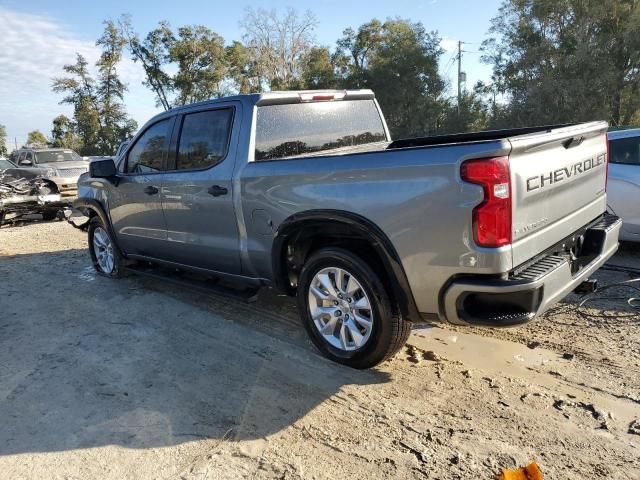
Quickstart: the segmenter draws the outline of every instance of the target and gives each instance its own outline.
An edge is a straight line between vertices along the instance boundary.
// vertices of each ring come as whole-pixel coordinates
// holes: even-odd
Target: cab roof
[[[172,108],[168,112],[178,112],[184,110],[190,109],[196,106],[226,102],[237,100],[246,101],[255,105],[260,106],[278,104],[302,103],[320,101],[358,100],[375,99],[374,93],[371,89],[348,90],[338,90],[326,89],[324,90],[273,91],[268,92],[236,95],[207,100]]]

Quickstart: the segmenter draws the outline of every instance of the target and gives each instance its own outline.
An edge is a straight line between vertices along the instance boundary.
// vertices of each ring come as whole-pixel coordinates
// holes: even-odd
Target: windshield
[[[38,164],[47,163],[59,162],[72,161],[82,161],[82,157],[73,151],[69,150],[65,151],[59,150],[61,151],[47,151],[35,152],[36,161]]]
[[[0,170],[6,170],[4,169],[14,168],[14,166],[12,163],[5,159],[0,159]]]
[[[623,138],[609,141],[610,155],[610,162],[616,164],[623,164],[640,165],[640,137],[635,137]]]
[[[348,101],[324,102],[262,106],[257,109],[255,160],[280,159],[300,155],[377,142],[387,140],[380,114],[373,100],[353,100]]]

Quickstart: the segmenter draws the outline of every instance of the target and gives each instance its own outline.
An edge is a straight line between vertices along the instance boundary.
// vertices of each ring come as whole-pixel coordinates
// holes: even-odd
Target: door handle
[[[228,189],[224,187],[222,187],[218,185],[213,185],[208,189],[208,193],[213,196],[216,197],[220,196],[225,195],[228,193]]]
[[[152,195],[157,194],[159,190],[158,189],[157,187],[153,186],[148,186],[143,189],[145,194]]]

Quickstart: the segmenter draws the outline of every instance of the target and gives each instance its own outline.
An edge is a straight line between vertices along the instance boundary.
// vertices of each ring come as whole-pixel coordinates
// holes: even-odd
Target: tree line
[[[438,66],[443,53],[440,35],[418,22],[395,18],[384,21],[374,19],[355,28],[347,28],[333,45],[319,45],[315,40],[316,19],[312,12],[299,12],[292,8],[282,12],[248,8],[240,23],[242,38],[228,42],[206,25],[190,25],[174,28],[165,20],[144,35],[136,31],[129,16],[106,21],[103,34],[96,43],[102,54],[92,69],[82,54],[64,68],[65,75],[53,80],[52,90],[63,95],[62,102],[73,106],[73,118],[60,115],[54,119],[51,140],[52,145],[74,148],[84,154],[112,154],[119,142],[130,136],[138,127],[128,116],[122,99],[126,88],[116,71],[125,51],[142,67],[145,75],[144,85],[153,93],[157,106],[166,109],[193,102],[232,94],[289,89],[370,88],[375,91],[394,138],[422,135],[604,119],[617,126],[640,124],[640,2],[636,0],[504,0],[482,45],[482,61],[492,66],[491,80],[463,90],[460,99],[450,95],[446,79]]]

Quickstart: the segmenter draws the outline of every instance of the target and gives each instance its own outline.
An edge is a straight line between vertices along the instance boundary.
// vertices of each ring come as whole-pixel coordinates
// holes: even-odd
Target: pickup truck
[[[302,322],[313,343],[327,357],[355,368],[368,368],[392,356],[407,340],[413,323],[440,319],[460,325],[511,326],[528,322],[581,285],[617,250],[621,220],[606,213],[606,122],[600,122],[428,137],[393,141],[374,95],[370,90],[277,92],[235,96],[179,107],[157,115],[144,126],[118,158],[91,162],[90,172],[80,177],[74,206],[90,217],[88,228],[89,251],[97,272],[113,277],[121,276],[132,265],[143,263],[246,285],[271,286],[296,298]]]
[[[71,197],[75,196],[77,187],[76,183],[80,175],[88,171],[88,162],[81,157],[73,150],[60,148],[29,148],[25,147],[21,149],[13,151],[11,155],[11,159],[19,168],[32,171],[36,175],[46,178],[56,185],[57,190],[62,197]]]

